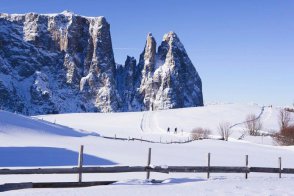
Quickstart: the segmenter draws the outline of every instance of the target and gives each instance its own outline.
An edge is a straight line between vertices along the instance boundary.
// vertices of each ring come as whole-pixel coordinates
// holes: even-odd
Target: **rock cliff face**
[[[161,44],[156,51],[156,42],[152,35],[148,34],[144,50],[140,57],[138,64],[133,57],[128,57],[124,65],[119,65],[115,63],[110,32],[110,26],[104,17],[82,17],[69,12],[65,12],[58,14],[38,14],[32,13],[20,15],[0,14],[0,108],[11,111],[15,111],[30,115],[53,113],[80,112],[107,112],[151,110],[199,106],[203,106],[201,80],[178,37],[175,33],[171,32],[165,35]]]
[[[182,44],[177,36],[174,32],[165,33],[163,40],[156,54],[156,43],[151,34],[148,34],[145,49],[140,58],[139,67],[142,67],[142,71],[141,84],[139,90],[144,110],[155,109],[178,108],[196,106],[203,106],[202,87],[201,79],[198,74],[188,56]]]

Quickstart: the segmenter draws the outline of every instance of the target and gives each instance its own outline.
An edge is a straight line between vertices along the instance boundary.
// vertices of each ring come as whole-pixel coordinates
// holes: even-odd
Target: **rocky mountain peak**
[[[130,68],[132,70],[136,68],[136,61],[135,57],[133,57],[127,56],[127,58],[125,62],[125,66],[126,68]]]
[[[156,42],[154,38],[151,33],[148,33],[146,40],[146,42],[144,50],[142,54],[144,55],[143,59],[139,60],[143,62],[144,60],[144,66],[143,70],[144,74],[148,77],[150,77],[152,73],[153,72],[155,67],[156,49]]]
[[[202,88],[201,80],[195,68],[189,58],[185,50],[183,45],[175,32],[170,32],[165,34],[161,43],[156,53],[156,42],[151,33],[147,34],[147,39],[144,51],[140,56],[139,67],[142,67],[142,72],[141,81],[139,89],[139,100],[144,103],[143,110],[148,110],[172,108],[188,107],[189,104],[194,106],[203,105]],[[185,84],[189,83],[189,85]]]
[[[152,34],[153,33],[148,33],[147,36],[146,40],[145,49],[145,50],[149,49],[147,50],[153,50],[155,48],[156,50],[156,42]]]
[[[106,112],[150,110],[197,106],[203,105],[201,80],[178,37],[174,32],[167,33],[156,52],[156,42],[151,32],[147,34],[145,46],[138,63],[135,58],[128,56],[123,66],[115,63],[110,32],[110,26],[105,17],[88,17],[80,16],[68,11],[57,14],[39,14],[35,13],[21,14],[0,14],[0,108],[11,111],[16,111],[31,115],[51,113],[80,112]]]
[[[70,16],[75,15],[72,11],[66,10],[64,10],[64,11],[59,14],[61,14],[66,16]]]
[[[179,40],[179,39],[176,33],[172,31],[169,32],[165,34],[164,33],[163,40],[163,41],[168,42],[172,41],[176,41]]]
[[[94,17],[90,19],[97,21],[97,23],[98,27],[105,26],[108,28],[110,28],[110,26],[105,17],[104,16],[100,16],[98,17]]]
[[[176,33],[172,31],[169,31],[171,32],[165,34],[163,37],[163,39],[160,47],[167,47],[167,49],[176,48],[184,51],[185,53],[185,51],[184,47]]]
[[[171,32],[168,33],[163,36],[163,40],[161,44],[162,47],[167,47],[171,49],[172,48],[176,48],[184,51],[185,50],[184,47],[176,33],[171,31]]]

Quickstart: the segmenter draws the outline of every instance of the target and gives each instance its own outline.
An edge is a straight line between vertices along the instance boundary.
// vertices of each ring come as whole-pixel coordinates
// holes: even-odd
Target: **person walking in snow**
[[[170,132],[170,128],[168,126],[167,131],[169,134]]]
[[[174,133],[177,134],[177,129],[176,127]]]

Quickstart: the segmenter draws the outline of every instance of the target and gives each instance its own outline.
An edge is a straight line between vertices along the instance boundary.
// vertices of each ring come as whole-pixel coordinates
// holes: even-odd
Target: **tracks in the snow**
[[[142,116],[140,127],[142,132],[153,132],[153,133],[162,131],[162,128],[159,127],[156,117],[157,114],[156,111],[145,111]]]
[[[264,112],[265,107],[264,105],[261,109],[261,111],[257,117],[255,118],[257,119],[250,120],[253,121],[260,119]],[[249,121],[242,121],[244,122],[237,123],[230,126],[230,129],[235,127],[239,125],[246,124],[244,123],[251,122]]]

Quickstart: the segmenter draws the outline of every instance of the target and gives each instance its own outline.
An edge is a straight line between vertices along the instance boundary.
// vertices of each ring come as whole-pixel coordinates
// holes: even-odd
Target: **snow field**
[[[26,163],[33,167],[43,167],[51,163],[47,158],[59,153],[60,165],[54,165],[60,167],[64,165],[67,167],[76,166],[78,157],[77,152],[81,144],[85,145],[84,154],[95,157],[92,162],[88,160],[88,165],[103,165],[104,161],[110,165],[146,165],[148,147],[152,148],[152,165],[171,166],[207,166],[207,153],[211,152],[211,165],[218,166],[245,166],[245,155],[249,155],[249,166],[272,167],[278,167],[278,157],[282,157],[282,167],[294,168],[294,146],[286,147],[273,146],[270,139],[265,137],[264,141],[268,139],[267,146],[260,143],[260,137],[247,137],[243,140],[237,140],[243,129],[243,125],[239,125],[233,128],[234,133],[228,142],[217,140],[201,140],[185,144],[154,144],[136,141],[122,141],[105,139],[93,134],[94,133],[109,136],[116,134],[122,137],[144,137],[157,140],[161,137],[165,139],[182,139],[188,136],[190,131],[196,127],[210,128],[213,135],[217,135],[216,128],[220,121],[230,121],[232,124],[242,122],[248,113],[254,113],[258,115],[261,111],[261,107],[254,105],[225,104],[207,106],[200,108],[191,108],[141,113],[140,112],[128,113],[94,114],[67,114],[38,116],[31,118],[0,111],[0,157],[12,158],[18,164],[4,165],[0,164],[2,168],[23,167],[25,156],[32,157],[31,161]],[[162,184],[152,185],[145,181],[146,173],[126,173],[122,174],[85,174],[83,178],[85,181],[96,180],[120,180],[117,184],[109,186],[103,186],[69,189],[36,189],[4,192],[5,195],[128,195],[221,195],[291,195],[294,182],[294,175],[283,175],[280,180],[277,174],[269,174],[249,173],[249,179],[245,180],[243,174],[218,174],[212,173],[210,179],[206,179],[206,173],[188,174],[184,173],[174,174],[151,173],[151,178],[165,180]],[[0,184],[12,182],[24,182],[77,181],[77,175],[9,175],[0,177]],[[278,109],[266,107],[261,117],[264,124],[264,131],[278,128],[277,119]],[[184,129],[183,134],[166,133],[166,127]],[[37,150],[29,153],[24,149],[35,147]],[[71,161],[67,160],[69,155],[73,156]],[[12,147],[14,149],[13,153],[9,153]],[[44,159],[39,166],[40,159]],[[142,120],[144,125],[141,131]],[[149,116],[143,118],[144,114]]]

